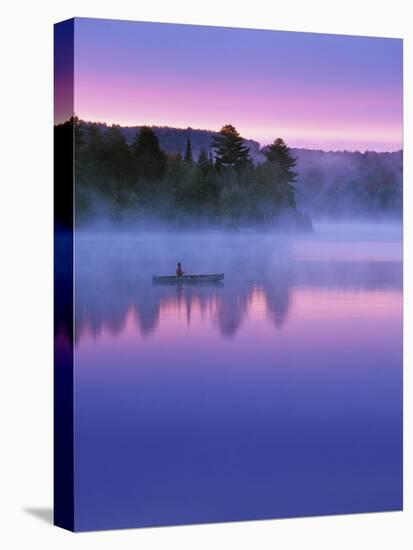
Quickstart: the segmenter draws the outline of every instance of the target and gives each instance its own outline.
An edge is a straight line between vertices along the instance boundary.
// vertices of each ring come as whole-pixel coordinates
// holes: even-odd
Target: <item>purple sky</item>
[[[391,151],[402,148],[402,41],[397,39],[360,37],[149,23],[87,19],[80,18],[75,21],[75,113],[83,119],[126,125],[156,125],[216,129],[227,123],[235,125],[244,137],[255,139],[264,145],[280,135],[289,145],[308,148]]]

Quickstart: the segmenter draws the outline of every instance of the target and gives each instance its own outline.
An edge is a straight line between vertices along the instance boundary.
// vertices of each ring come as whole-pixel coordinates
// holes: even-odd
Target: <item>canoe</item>
[[[172,283],[185,283],[216,282],[224,280],[224,274],[209,274],[205,275],[194,275],[172,276],[153,276],[152,278],[153,282]]]

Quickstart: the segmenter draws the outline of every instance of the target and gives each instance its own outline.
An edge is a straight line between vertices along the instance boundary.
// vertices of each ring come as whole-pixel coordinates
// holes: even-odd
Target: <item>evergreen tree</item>
[[[144,125],[136,135],[132,144],[132,154],[136,164],[136,172],[138,176],[146,180],[153,180],[162,177],[165,171],[166,165],[166,158],[164,153],[160,148],[159,141],[152,128]]]
[[[206,175],[211,165],[205,148],[201,148],[198,159],[197,164],[200,171],[202,175]]]
[[[83,128],[79,125],[76,131],[77,135],[81,134],[82,138],[76,148],[76,176],[77,180],[89,187],[93,187],[102,190],[105,178],[104,151],[104,140],[101,128],[98,124],[94,123]]]
[[[106,169],[106,173],[109,180],[116,185],[126,182],[129,178],[131,174],[131,156],[129,148],[123,135],[120,130],[119,126],[113,125],[107,130],[104,136],[104,141],[103,145],[104,151],[104,162]]]
[[[221,128],[220,132],[213,138],[212,146],[215,151],[217,166],[232,167],[240,167],[246,164],[250,161],[249,153],[250,149],[244,144],[244,140],[233,125],[227,124]]]
[[[185,155],[184,159],[187,164],[193,164],[193,161],[192,152],[190,139],[188,137],[186,145]]]
[[[218,191],[216,174],[213,163],[212,165],[205,148],[201,148],[197,162],[196,168],[194,185],[195,189],[195,195],[199,201],[210,206],[217,202]]]
[[[179,200],[179,198],[185,177],[187,169],[188,168],[182,158],[181,152],[179,150],[178,153],[174,155],[167,155],[167,167],[165,176],[164,181],[164,192],[172,196],[175,200]]]
[[[291,155],[289,148],[282,138],[277,138],[274,142],[265,148],[264,155],[269,163],[278,164],[281,169],[287,177],[287,181],[290,183],[294,182],[298,174],[292,170],[297,165],[297,159]]]

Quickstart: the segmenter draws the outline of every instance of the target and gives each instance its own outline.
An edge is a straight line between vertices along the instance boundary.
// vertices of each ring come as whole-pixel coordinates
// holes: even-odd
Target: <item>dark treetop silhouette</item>
[[[311,230],[310,218],[297,210],[293,182],[296,174],[289,169],[296,163],[282,139],[275,140],[271,147],[274,154],[260,164],[255,164],[250,155],[250,149],[232,125],[226,125],[214,135],[209,145],[209,155],[206,148],[201,148],[195,162],[190,138],[186,138],[185,153],[183,159],[180,151],[168,153],[161,149],[158,137],[152,128],[144,126],[137,131],[129,146],[120,126],[103,127],[99,124],[82,122],[75,118],[70,124],[74,124],[76,151],[75,161],[76,173],[76,216],[79,223],[86,221],[98,211],[115,220],[127,219],[136,223],[152,218],[176,225],[192,225],[237,226],[241,224],[280,225],[292,229]]]

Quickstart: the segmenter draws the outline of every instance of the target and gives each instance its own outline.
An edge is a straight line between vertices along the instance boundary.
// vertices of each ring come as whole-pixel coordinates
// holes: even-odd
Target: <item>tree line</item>
[[[102,129],[101,124],[85,123],[75,118],[55,128],[55,144],[65,132],[73,131],[75,135],[75,163],[76,215],[79,223],[86,220],[100,209],[113,219],[147,219],[151,217],[176,224],[240,225],[247,224],[277,225],[284,222],[295,228],[310,229],[312,224],[308,217],[298,212],[295,198],[296,160],[283,140],[279,138],[264,149],[265,162],[257,164],[252,161],[249,149],[235,127],[227,123],[213,138],[209,150],[202,148],[195,159],[192,151],[191,140],[187,139],[185,150],[175,154],[167,153],[161,149],[158,138],[150,126],[142,126],[129,146],[119,126],[115,125]]]

